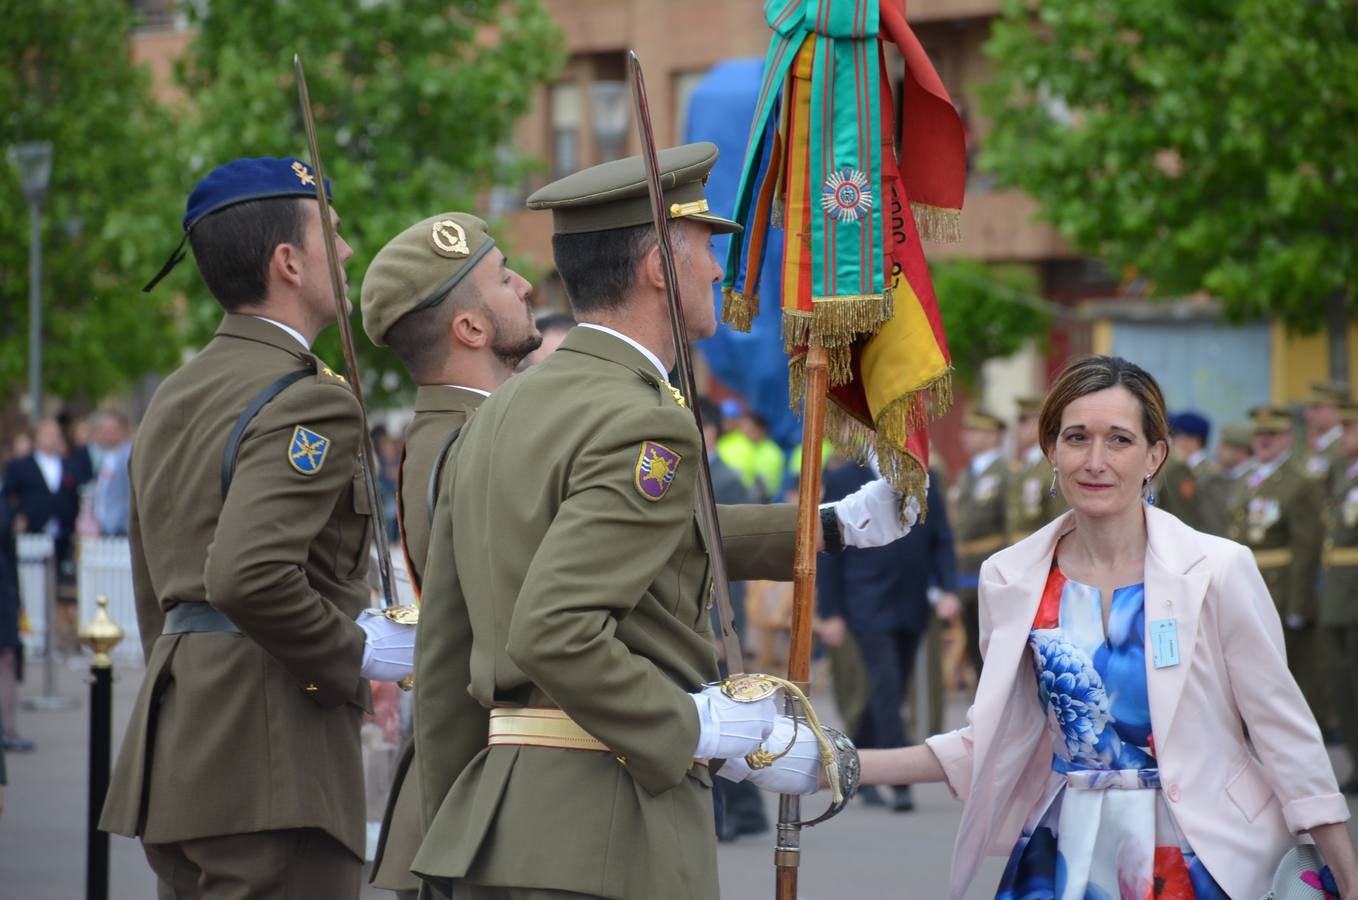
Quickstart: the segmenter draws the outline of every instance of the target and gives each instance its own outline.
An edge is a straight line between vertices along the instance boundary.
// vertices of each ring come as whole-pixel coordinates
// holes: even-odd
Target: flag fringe
[[[826,433],[839,452],[862,465],[868,465],[875,460],[882,477],[905,497],[915,496],[919,503],[921,520],[927,516],[927,470],[920,459],[903,444],[893,444],[879,431],[875,431],[835,404],[827,404],[826,417]],[[903,402],[909,402],[909,398],[903,398]]]
[[[813,297],[813,311],[783,309],[782,331],[785,351],[792,355],[798,348],[817,343],[831,349],[848,346],[860,335],[873,333],[893,316],[894,308],[892,292],[889,288],[880,294],[829,296]]]
[[[944,243],[957,243],[962,240],[961,227],[961,209],[952,209],[911,201],[910,204],[920,239]]]
[[[722,318],[724,322],[739,331],[747,332],[751,330],[753,320],[758,311],[758,296],[749,297],[731,287],[723,287]]]

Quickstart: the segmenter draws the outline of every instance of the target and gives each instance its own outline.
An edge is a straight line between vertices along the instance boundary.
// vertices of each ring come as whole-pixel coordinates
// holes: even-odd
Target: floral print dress
[[[1031,814],[1008,861],[996,895],[997,900],[1145,900],[1149,898],[1216,900],[1227,897],[1189,847],[1162,796],[1151,728],[1146,679],[1144,584],[1121,587],[1114,592],[1105,635],[1099,590],[1066,578],[1054,560],[1028,640],[1054,751],[1051,775],[1040,803]]]

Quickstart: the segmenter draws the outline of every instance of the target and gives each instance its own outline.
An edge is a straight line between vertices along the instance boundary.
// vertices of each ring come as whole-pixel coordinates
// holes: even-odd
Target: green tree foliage
[[[1205,289],[1222,300],[1233,319],[1272,314],[1303,330],[1325,323],[1327,299],[1352,297],[1358,265],[1358,17],[1350,0],[1070,0],[1009,0],[986,48],[996,67],[986,100],[994,123],[981,162],[1002,181],[1034,195],[1047,219],[1082,252],[1103,257],[1117,270],[1130,265],[1154,282],[1162,297]]]
[[[168,368],[177,358],[172,309],[149,300],[139,289],[172,245],[173,231],[162,234],[146,229],[146,222],[165,217],[168,116],[150,98],[148,73],[130,63],[126,36],[131,25],[126,0],[30,0],[4,13],[0,37],[0,131],[4,144],[43,140],[53,142],[52,177],[42,219],[44,270],[44,381],[47,389],[61,396],[94,399],[144,373]],[[0,160],[0,397],[10,397],[27,389],[29,216],[18,172]]]
[[[992,265],[976,260],[956,259],[932,263],[931,272],[956,376],[976,396],[980,396],[982,366],[987,360],[1007,357],[1017,352],[1030,340],[1046,334],[1051,321],[1050,312],[1042,300],[1035,296],[1038,288],[1036,275],[1030,267],[1019,265]]]
[[[182,123],[175,191],[183,199],[198,179],[224,161],[241,156],[293,156],[309,159],[292,68],[294,52],[303,58],[324,166],[334,186],[334,204],[356,254],[347,267],[351,298],[357,306],[361,275],[385,241],[421,218],[449,209],[479,209],[483,193],[495,183],[515,183],[524,176],[524,163],[507,150],[514,123],[528,110],[535,87],[555,74],[563,59],[559,32],[540,0],[396,0],[322,4],[282,0],[239,0],[199,5],[191,23],[198,31],[177,73],[190,101]],[[195,336],[201,341],[215,325],[221,314],[190,264],[167,282],[190,297]],[[370,397],[381,399],[384,373],[400,368],[390,353],[374,353],[353,319]],[[175,232],[183,200],[158,214],[167,238]],[[342,360],[333,328],[316,350],[336,363]],[[405,384],[406,376],[385,383]]]

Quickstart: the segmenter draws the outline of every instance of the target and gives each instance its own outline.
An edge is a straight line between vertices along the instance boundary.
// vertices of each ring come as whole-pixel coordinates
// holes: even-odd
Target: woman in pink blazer
[[[1281,623],[1250,552],[1241,545],[1196,531],[1144,501],[1167,452],[1167,417],[1160,388],[1144,370],[1118,358],[1091,357],[1073,364],[1055,383],[1040,415],[1041,442],[1071,510],[1042,530],[987,560],[980,571],[981,645],[986,660],[966,726],[913,747],[862,753],[863,783],[892,784],[944,781],[965,805],[954,853],[951,897],[963,897],[983,855],[1009,857],[996,897],[1224,897],[1255,900],[1266,893],[1279,860],[1308,831],[1329,864],[1340,898],[1358,897],[1358,863],[1343,823],[1350,818],[1313,716],[1285,664]]]

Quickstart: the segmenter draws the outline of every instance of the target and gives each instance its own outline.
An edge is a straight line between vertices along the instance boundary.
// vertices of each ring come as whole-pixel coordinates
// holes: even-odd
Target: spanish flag
[[[931,63],[906,21],[900,0],[767,0],[765,17],[774,31],[733,215],[746,225],[745,237],[731,242],[723,285],[723,319],[745,331],[757,310],[760,272],[770,224],[783,224],[783,338],[789,357],[790,392],[794,406],[803,398],[805,348],[816,343],[828,349],[830,392],[826,431],[843,452],[861,460],[873,456],[892,485],[922,500],[928,463],[926,422],[951,404],[950,357],[920,239],[957,241],[966,174],[965,139],[961,120]],[[900,122],[897,118],[883,41],[894,43],[904,56]]]

